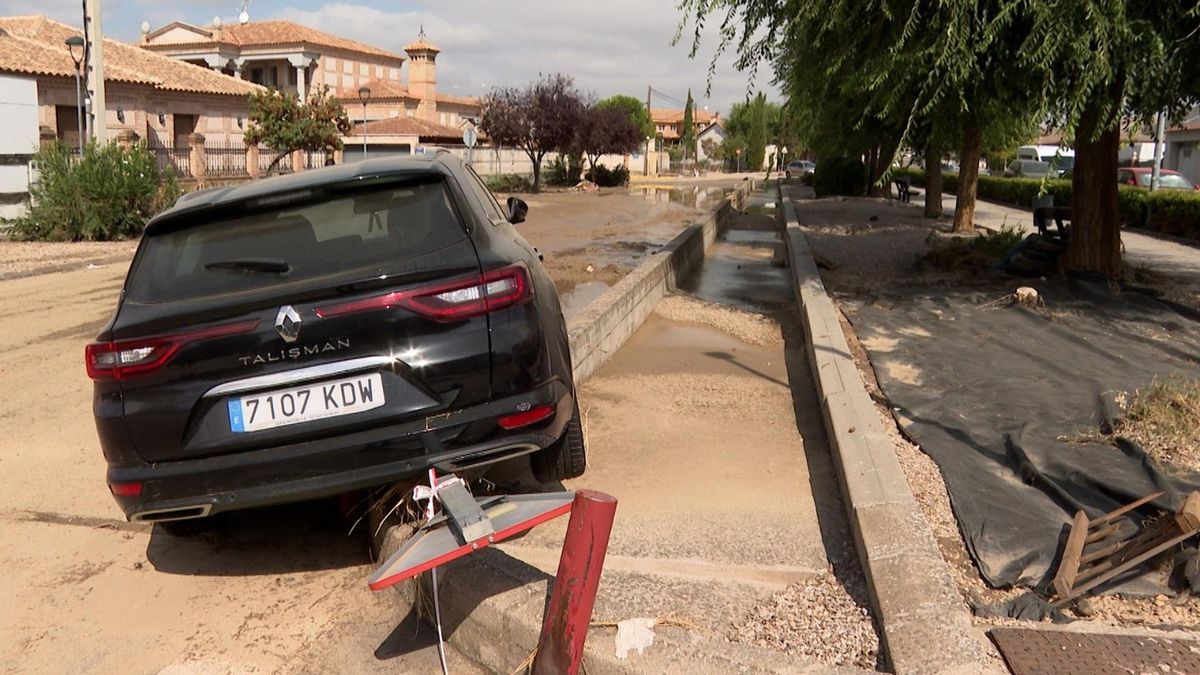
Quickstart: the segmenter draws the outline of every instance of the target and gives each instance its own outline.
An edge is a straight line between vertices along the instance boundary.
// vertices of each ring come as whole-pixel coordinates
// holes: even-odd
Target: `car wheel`
[[[213,526],[212,519],[207,517],[202,518],[194,518],[179,520],[163,521],[155,523],[155,526],[161,529],[168,534],[175,537],[186,538],[195,537],[210,531]]]
[[[790,172],[785,172],[785,178],[790,179],[791,177],[791,176]]]
[[[586,469],[586,452],[580,412],[576,401],[573,414],[561,438],[549,447],[534,453],[530,457],[531,467],[534,477],[540,482],[546,483],[559,481],[577,477],[583,474]]]

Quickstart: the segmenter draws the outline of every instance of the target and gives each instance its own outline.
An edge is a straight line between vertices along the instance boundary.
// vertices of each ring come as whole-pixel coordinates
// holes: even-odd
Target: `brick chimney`
[[[415,117],[434,123],[438,122],[436,103],[436,58],[441,49],[426,41],[422,26],[417,41],[407,46],[405,50],[409,57],[408,92],[419,101]]]

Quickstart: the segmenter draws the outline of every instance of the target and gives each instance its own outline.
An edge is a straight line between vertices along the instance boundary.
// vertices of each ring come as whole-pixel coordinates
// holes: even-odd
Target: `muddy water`
[[[593,301],[600,297],[612,285],[603,281],[589,281],[575,284],[570,290],[560,293],[560,300],[566,321],[570,321]]]
[[[567,482],[567,488],[592,488],[613,494],[621,501],[604,570],[605,575],[595,614],[606,617],[659,616],[675,612],[713,631],[725,630],[726,623],[786,584],[807,578],[827,568],[826,537],[834,548],[843,546],[845,527],[827,527],[826,513],[841,514],[818,407],[794,315],[786,272],[772,265],[779,242],[770,217],[743,215],[710,251],[705,263],[684,290],[700,300],[753,312],[723,312],[724,325],[685,312],[652,315],[621,350],[578,390],[588,442],[589,468],[583,477]],[[554,522],[503,548],[512,555],[552,571],[565,522]],[[784,318],[783,338],[753,345],[737,338],[741,324],[765,321],[758,314]]]
[[[730,187],[710,186],[651,186],[632,187],[630,194],[642,197],[649,201],[657,203],[672,203],[694,208],[709,209],[713,208],[727,195],[734,190]]]

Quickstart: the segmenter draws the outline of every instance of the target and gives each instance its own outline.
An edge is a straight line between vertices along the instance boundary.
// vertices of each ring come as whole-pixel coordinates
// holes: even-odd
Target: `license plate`
[[[380,373],[363,375],[231,399],[227,404],[231,431],[240,433],[255,431],[367,411],[382,406],[385,400]]]

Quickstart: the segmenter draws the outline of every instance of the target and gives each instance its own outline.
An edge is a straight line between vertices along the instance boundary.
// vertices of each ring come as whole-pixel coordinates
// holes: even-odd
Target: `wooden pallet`
[[[1200,532],[1200,492],[1191,492],[1177,513],[1160,517],[1142,524],[1134,522],[1136,533],[1125,538],[1119,538],[1124,516],[1162,496],[1165,492],[1157,492],[1090,521],[1083,511],[1076,512],[1053,583],[1055,601],[1052,606],[1061,606],[1069,603],[1096,587],[1168,550]]]

